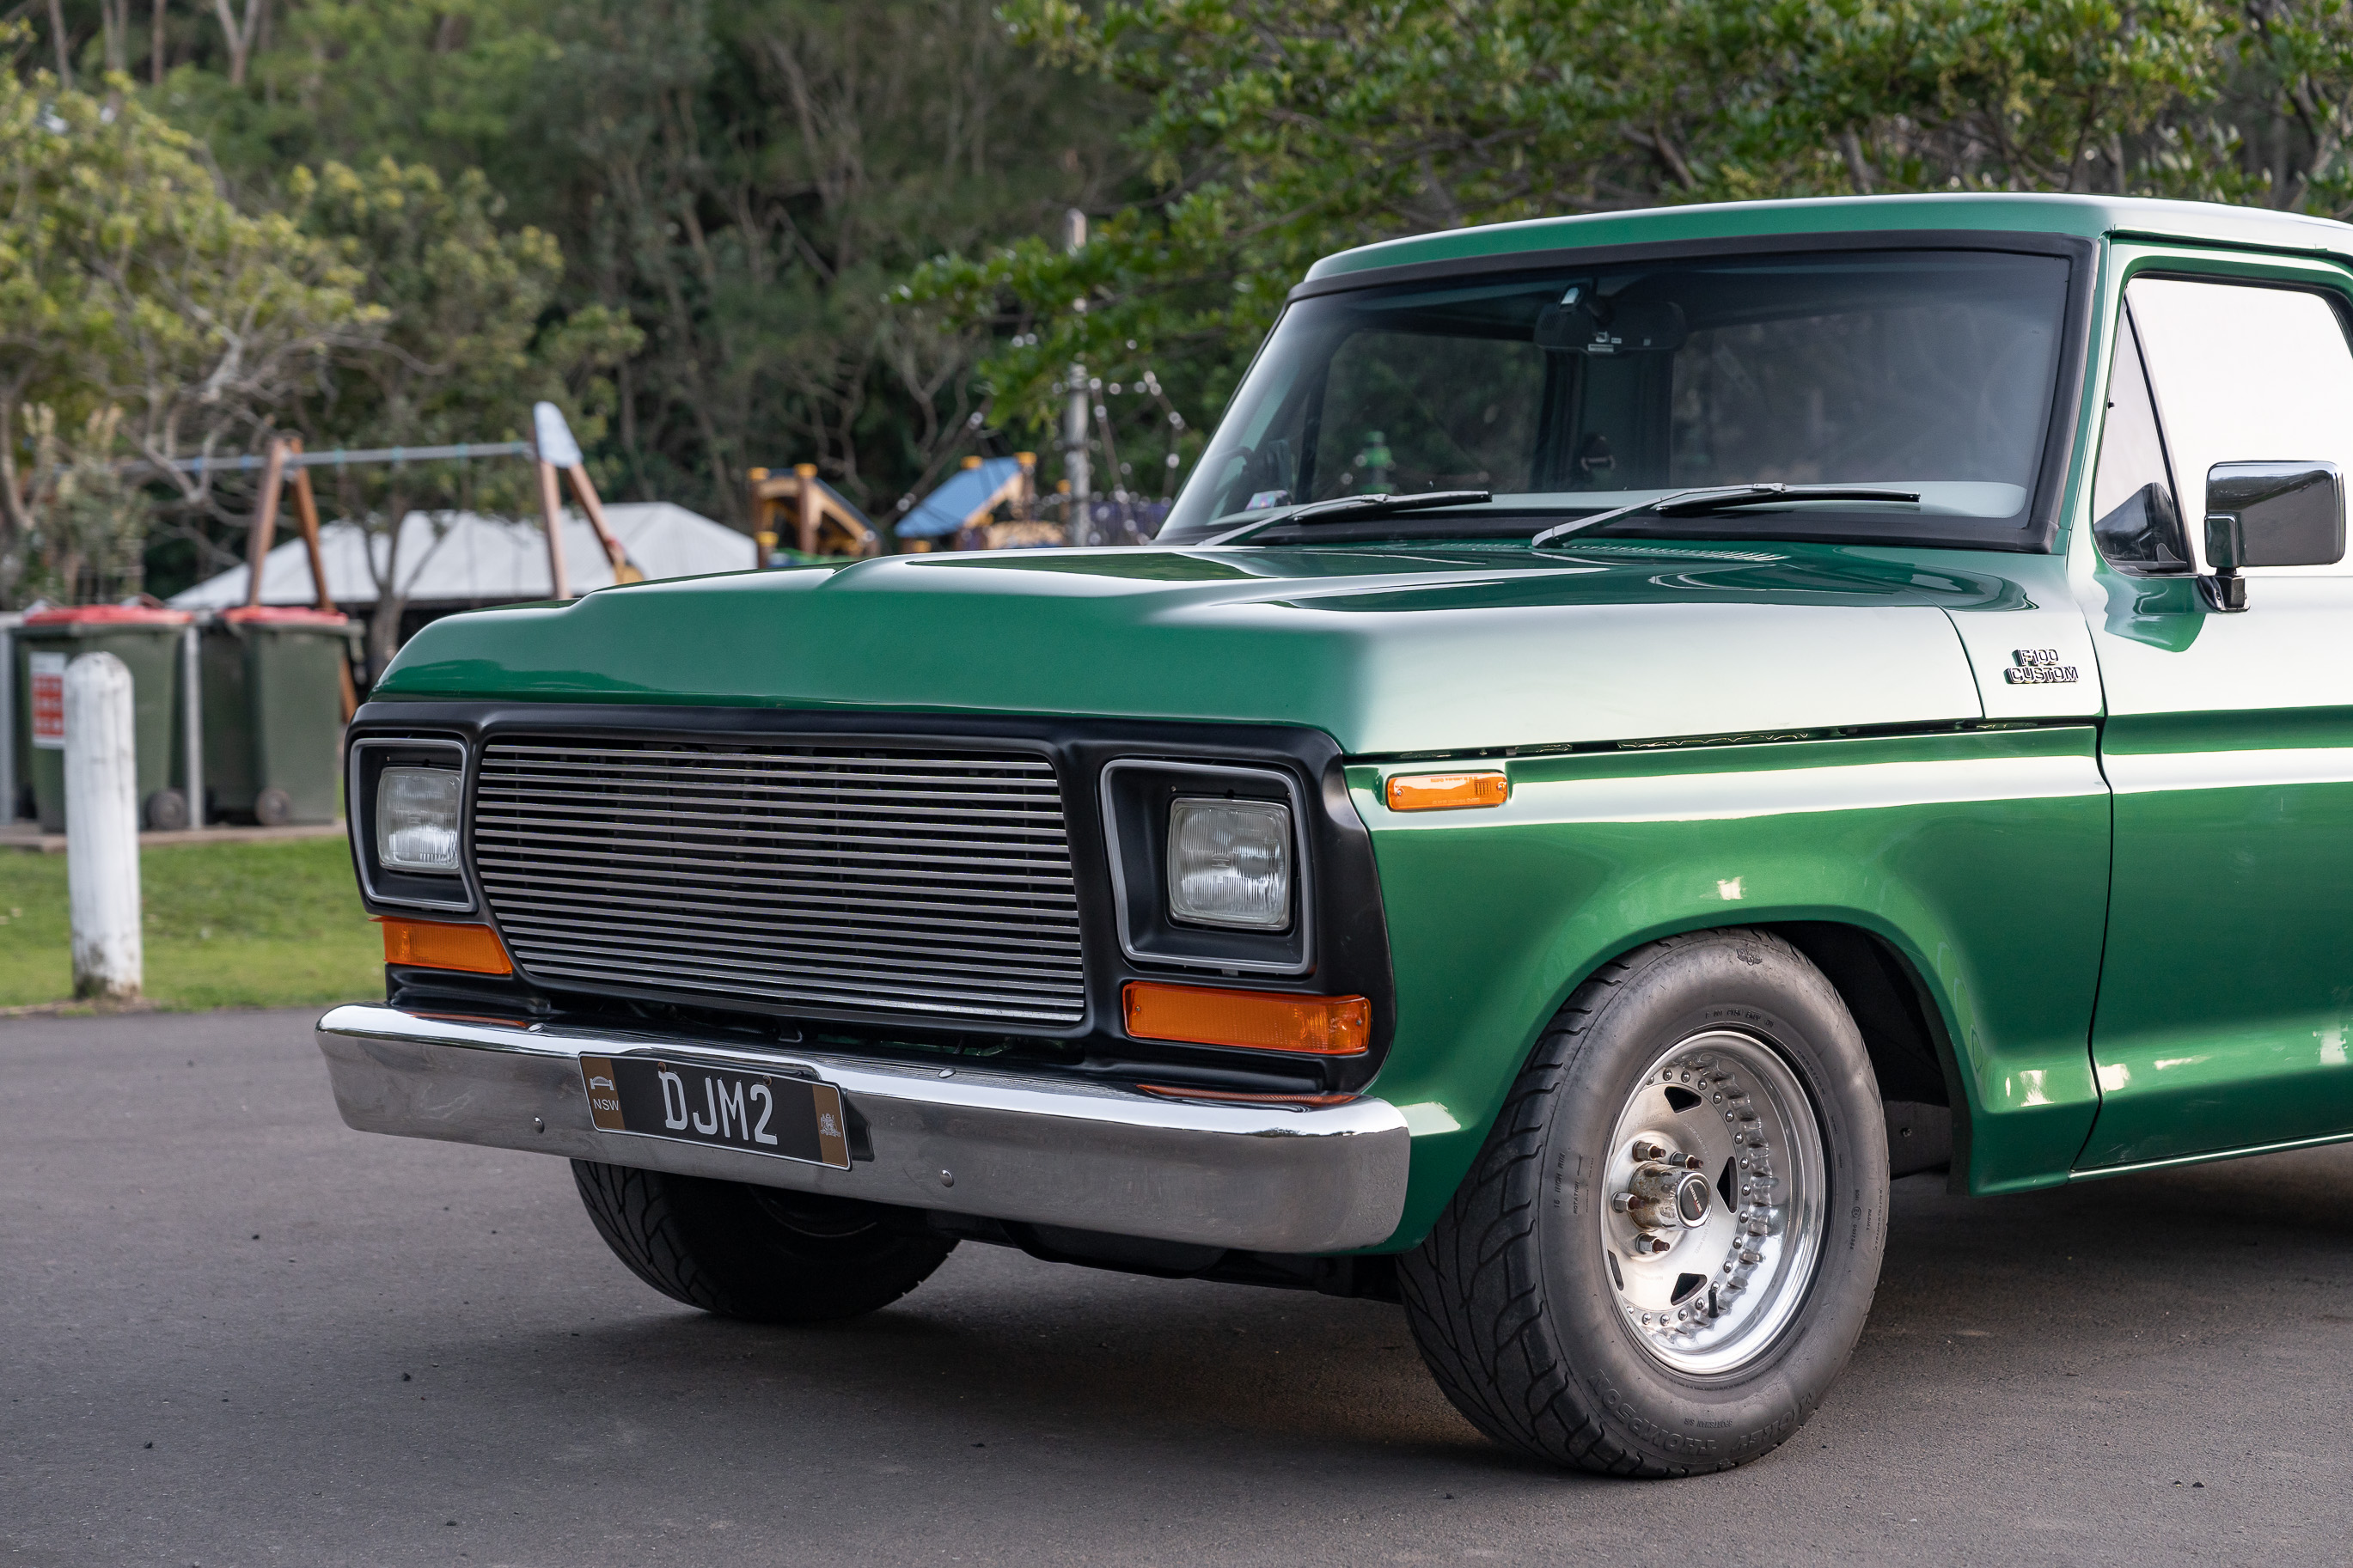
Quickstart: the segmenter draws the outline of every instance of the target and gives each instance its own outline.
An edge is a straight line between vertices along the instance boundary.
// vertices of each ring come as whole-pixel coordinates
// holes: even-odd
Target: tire
[[[1810,962],[1777,936],[1736,928],[1663,940],[1608,964],[1577,991],[1539,1041],[1472,1170],[1421,1247],[1400,1259],[1400,1289],[1417,1344],[1445,1394],[1492,1439],[1549,1463],[1620,1476],[1669,1477],[1728,1468],[1769,1452],[1804,1424],[1846,1363],[1862,1331],[1878,1279],[1888,1215],[1888,1159],[1876,1082],[1857,1027],[1836,991]]]
[[[282,788],[272,786],[261,790],[256,795],[253,808],[257,822],[263,826],[285,826],[290,822],[292,816],[292,805],[290,794]]]
[[[672,1299],[720,1316],[758,1322],[817,1322],[859,1317],[899,1300],[934,1271],[955,1245],[954,1240],[892,1228],[888,1209],[849,1200],[575,1160],[572,1170],[588,1215],[614,1254],[646,1283]]]

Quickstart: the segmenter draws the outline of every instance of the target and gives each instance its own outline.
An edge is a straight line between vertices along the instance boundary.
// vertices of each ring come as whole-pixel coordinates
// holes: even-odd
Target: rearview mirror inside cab
[[[1545,307],[1539,314],[1535,333],[1535,345],[1549,352],[1608,355],[1622,353],[1671,353],[1682,347],[1689,333],[1682,308],[1672,301],[1645,302],[1603,300],[1589,284],[1572,285],[1560,302]]]
[[[2338,466],[2326,462],[2243,461],[2214,464],[2207,473],[2206,558],[2215,575],[2205,580],[2210,598],[2217,609],[2236,611],[2246,608],[2245,584],[2238,574],[2242,568],[2334,564],[2346,552],[2344,483]]]

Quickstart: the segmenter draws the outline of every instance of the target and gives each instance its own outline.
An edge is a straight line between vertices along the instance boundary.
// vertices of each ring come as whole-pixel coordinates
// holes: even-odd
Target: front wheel
[[[1417,1342],[1446,1394],[1487,1436],[1545,1460],[1617,1475],[1670,1476],[1728,1468],[1769,1452],[1807,1419],[1852,1352],[1875,1289],[1886,1227],[1888,1170],[1883,1112],[1864,1045],[1840,996],[1810,962],[1776,936],[1738,929],[1664,940],[1608,965],[1576,993],[1534,1051],[1473,1169],[1422,1247],[1401,1261],[1400,1284]]]
[[[646,1283],[670,1298],[721,1316],[765,1322],[807,1322],[846,1319],[874,1310],[905,1295],[938,1268],[955,1242],[897,1226],[892,1211],[856,1201],[575,1160],[575,1179],[589,1217],[614,1254]]]

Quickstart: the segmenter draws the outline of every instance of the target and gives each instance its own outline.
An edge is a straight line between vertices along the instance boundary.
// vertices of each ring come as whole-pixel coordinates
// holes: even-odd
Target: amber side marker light
[[[1400,812],[1500,806],[1510,798],[1510,779],[1500,771],[1390,776],[1386,784],[1386,801],[1390,809]]]
[[[485,926],[376,917],[383,931],[386,963],[490,974],[512,973],[512,963],[496,933]]]
[[[1325,1056],[1359,1055],[1370,1046],[1370,1005],[1363,995],[1334,997],[1130,982],[1124,989],[1124,1013],[1128,1034],[1137,1037]]]

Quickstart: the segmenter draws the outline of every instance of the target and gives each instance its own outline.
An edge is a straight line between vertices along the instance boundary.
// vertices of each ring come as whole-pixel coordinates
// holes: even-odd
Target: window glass
[[[2119,328],[2093,488],[2094,533],[2100,549],[2112,564],[2135,572],[2185,572],[2189,566],[2173,483],[2134,323],[2128,310]]]
[[[1481,488],[1494,492],[1493,526],[1549,509],[1570,514],[1649,500],[1672,489],[1763,482],[1865,485],[1919,491],[1918,503],[1816,502],[1685,521],[1629,521],[1644,531],[2017,545],[2027,523],[2051,418],[2070,267],[2059,257],[1987,251],[1907,250],[1698,258],[1394,284],[1307,297],[1290,307],[1233,403],[1160,537],[1180,542],[1273,509],[1350,495]],[[1445,523],[1400,525],[1482,527],[1477,515],[1454,512]]]
[[[2212,465],[2231,460],[2330,461],[2353,473],[2353,353],[2337,313],[2324,295],[2306,289],[2143,278],[2128,285],[2127,300],[2139,333],[2178,486],[2181,512],[2202,570],[2206,473]],[[2339,573],[2339,566],[2281,569]]]
[[[1546,353],[1531,342],[1473,337],[1448,343],[1441,353],[1419,334],[1376,330],[1351,334],[1331,357],[1309,500],[1357,493],[1476,488],[1519,492],[1531,488],[1535,427],[1544,386]]]

